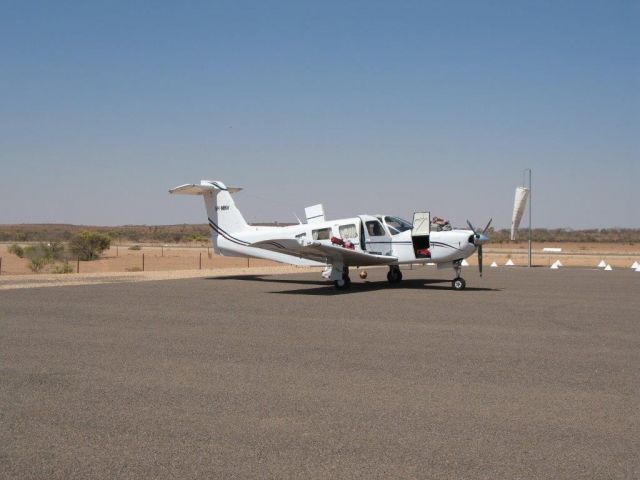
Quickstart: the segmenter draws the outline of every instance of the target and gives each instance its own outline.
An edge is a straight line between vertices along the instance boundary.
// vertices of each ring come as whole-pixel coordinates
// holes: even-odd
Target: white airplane
[[[322,204],[306,208],[307,223],[288,226],[253,226],[248,224],[236,206],[231,194],[242,189],[228,186],[219,181],[202,180],[199,184],[186,184],[168,190],[172,194],[201,195],[205,203],[214,251],[221,256],[253,257],[302,266],[325,266],[323,277],[333,282],[336,288],[341,290],[350,287],[349,268],[386,265],[390,268],[386,278],[393,284],[403,280],[400,265],[435,263],[438,269],[453,268],[456,273],[451,285],[454,290],[463,290],[466,286],[465,280],[460,276],[462,260],[478,251],[479,271],[482,277],[482,245],[490,240],[486,234],[491,222],[482,230],[475,230],[469,221],[470,230],[454,230],[446,223],[437,218],[432,225],[429,211],[414,213],[413,224],[394,216],[382,215],[364,215],[336,220],[325,220]]]

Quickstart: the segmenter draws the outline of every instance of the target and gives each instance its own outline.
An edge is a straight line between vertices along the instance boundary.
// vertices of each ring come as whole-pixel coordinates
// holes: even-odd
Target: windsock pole
[[[532,212],[531,206],[532,202],[531,181],[532,172],[531,168],[526,168],[523,173],[528,171],[529,189],[529,199],[528,197],[529,202],[528,209],[529,223],[528,228],[529,232],[528,245],[528,267],[531,268],[532,266],[532,216],[531,212]]]

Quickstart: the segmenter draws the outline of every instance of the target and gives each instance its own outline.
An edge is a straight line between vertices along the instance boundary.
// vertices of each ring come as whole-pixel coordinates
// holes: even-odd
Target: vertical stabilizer
[[[226,187],[224,183],[219,181],[201,180],[200,184],[187,184],[179,186],[169,190],[170,194],[199,195],[203,197],[207,213],[208,223],[212,230],[212,239],[214,250],[219,254],[218,239],[220,235],[226,238],[235,238],[234,235],[249,227],[243,216],[236,206],[231,194],[240,191],[242,188],[230,187]]]

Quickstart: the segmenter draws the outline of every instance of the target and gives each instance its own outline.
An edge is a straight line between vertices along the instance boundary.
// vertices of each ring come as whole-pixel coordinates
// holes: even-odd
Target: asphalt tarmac
[[[561,270],[513,268],[488,269],[481,280],[473,269],[465,269],[468,289],[462,293],[449,290],[450,273],[427,268],[405,272],[405,281],[397,287],[387,285],[384,269],[369,270],[369,283],[355,278],[350,291],[342,294],[320,281],[318,273],[285,276],[202,279],[25,289],[0,292],[0,478],[22,479],[119,478],[340,478],[553,479],[640,478],[640,274],[630,271]]]

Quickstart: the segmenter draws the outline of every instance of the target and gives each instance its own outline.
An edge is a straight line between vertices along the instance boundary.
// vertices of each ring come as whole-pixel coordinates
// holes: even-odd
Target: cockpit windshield
[[[402,232],[413,229],[413,227],[411,223],[398,217],[388,216],[384,217],[385,222],[388,227],[391,234],[396,235]]]

